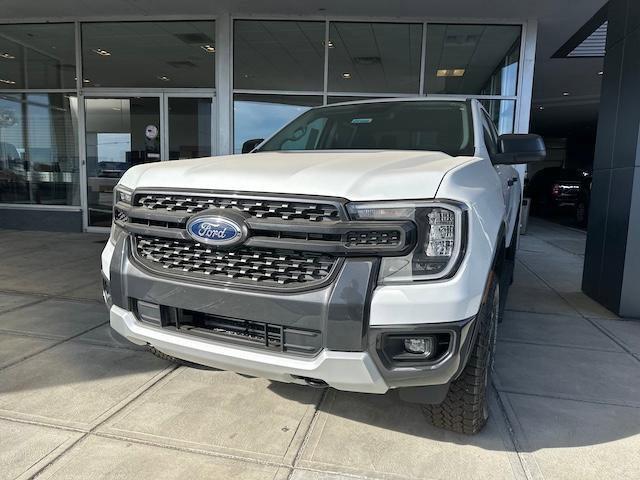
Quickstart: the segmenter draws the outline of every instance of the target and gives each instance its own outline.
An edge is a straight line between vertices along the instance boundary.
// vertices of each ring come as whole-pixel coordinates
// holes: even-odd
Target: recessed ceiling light
[[[335,47],[334,43],[330,40],[329,41],[325,43],[323,40],[323,45],[325,45],[329,48],[335,48]]]
[[[544,110],[545,107],[543,105],[539,105],[538,108],[540,110]]]
[[[603,71],[599,71],[598,74],[598,75],[602,76],[604,72]]]
[[[562,95],[564,96],[568,96],[571,94],[568,92],[563,92]]]
[[[6,52],[0,54],[0,58],[9,59],[15,59],[15,56],[12,55]]]
[[[16,83],[15,81],[6,79],[0,79],[0,82],[6,84],[12,85]]]
[[[157,77],[159,80],[167,82],[170,81],[170,78],[164,75],[162,75]]]
[[[342,78],[345,79],[351,79],[352,77],[351,73],[349,72],[343,72],[342,74]]]
[[[210,53],[215,53],[216,51],[215,47],[213,45],[209,45],[208,44],[204,45],[201,45],[201,47],[205,52]]]
[[[436,73],[437,77],[461,77],[465,74],[465,69],[461,68],[458,68],[454,69],[438,69]]]
[[[92,51],[97,54],[103,56],[111,56],[111,54],[109,51],[99,48],[95,49],[92,50]]]
[[[92,81],[88,79],[83,79],[83,83],[89,83]]]

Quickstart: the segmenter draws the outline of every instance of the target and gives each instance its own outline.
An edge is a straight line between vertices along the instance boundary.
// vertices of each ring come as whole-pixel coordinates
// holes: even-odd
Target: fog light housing
[[[428,336],[426,337],[411,337],[405,338],[403,342],[404,346],[404,349],[407,353],[417,355],[428,358],[433,354],[434,350],[434,344],[433,337]]]

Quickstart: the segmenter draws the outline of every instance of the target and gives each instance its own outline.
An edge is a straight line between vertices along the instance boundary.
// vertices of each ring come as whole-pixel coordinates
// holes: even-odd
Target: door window
[[[113,188],[127,169],[137,164],[160,161],[160,97],[131,97],[129,98],[86,98],[85,103],[86,135],[86,155],[88,222],[89,226],[109,227],[111,223],[112,215]]]
[[[169,97],[167,102],[168,108],[168,159],[172,160],[212,156],[212,108],[213,102],[211,97],[196,98],[174,97]]]

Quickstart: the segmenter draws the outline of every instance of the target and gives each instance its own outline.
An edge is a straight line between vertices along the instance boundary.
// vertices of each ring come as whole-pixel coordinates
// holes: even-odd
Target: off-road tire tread
[[[487,394],[484,382],[485,369],[491,368],[491,357],[487,354],[491,347],[491,314],[492,302],[487,302],[483,307],[478,317],[480,321],[476,342],[470,355],[468,362],[461,375],[451,383],[449,391],[444,401],[440,404],[423,404],[423,411],[429,422],[437,427],[464,434],[471,435],[478,433],[484,426],[486,422],[483,413],[484,404],[487,400]],[[494,299],[495,282],[493,282],[488,298]]]

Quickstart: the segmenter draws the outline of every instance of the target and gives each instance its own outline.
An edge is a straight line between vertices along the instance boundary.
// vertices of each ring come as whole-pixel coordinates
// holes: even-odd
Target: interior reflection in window
[[[520,45],[521,27],[512,25],[470,25],[448,24],[428,24],[427,29],[427,43],[425,76],[427,93],[434,94],[516,95],[516,91]]]
[[[52,205],[79,205],[77,130],[77,97],[64,94],[10,94],[0,96],[0,203],[18,203]]]

